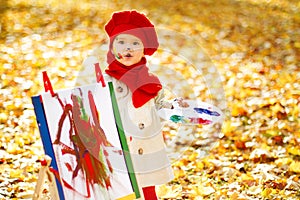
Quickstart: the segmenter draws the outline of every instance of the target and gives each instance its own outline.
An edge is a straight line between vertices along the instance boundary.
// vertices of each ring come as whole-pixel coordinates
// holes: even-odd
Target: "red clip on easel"
[[[43,71],[43,79],[45,91],[46,92],[50,91],[50,92],[52,96],[52,97],[56,96],[56,92],[55,94],[52,87],[52,85],[46,71]]]
[[[95,63],[94,65],[95,67],[96,79],[97,83],[101,82],[102,83],[102,87],[105,87],[106,86],[103,75],[101,71],[99,63]]]

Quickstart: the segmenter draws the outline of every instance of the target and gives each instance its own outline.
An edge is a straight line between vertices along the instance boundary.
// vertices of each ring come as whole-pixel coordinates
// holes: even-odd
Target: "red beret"
[[[109,22],[105,25],[105,30],[110,38],[110,48],[111,46],[113,41],[116,36],[122,33],[123,34],[130,34],[134,35],[142,40],[145,49],[144,50],[144,54],[147,55],[152,55],[157,49],[159,45],[157,35],[154,26],[145,15],[133,10],[134,11],[125,11],[117,12],[113,13],[112,17]]]

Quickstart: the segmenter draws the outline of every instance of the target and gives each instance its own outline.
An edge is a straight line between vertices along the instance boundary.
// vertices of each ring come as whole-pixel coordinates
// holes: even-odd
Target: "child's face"
[[[112,52],[116,57],[119,62],[126,66],[130,66],[137,63],[141,60],[144,55],[144,46],[141,40],[133,35],[127,34],[119,34],[114,40],[112,46]]]

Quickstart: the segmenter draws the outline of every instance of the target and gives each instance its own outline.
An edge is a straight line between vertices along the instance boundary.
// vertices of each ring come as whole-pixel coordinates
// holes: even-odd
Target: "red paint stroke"
[[[68,171],[72,171],[72,168],[70,164],[69,163],[65,163],[66,167],[67,167]]]
[[[120,53],[116,54],[118,55],[117,58],[119,59],[123,59],[123,57]]]
[[[123,151],[121,150],[116,150],[112,151],[120,155],[123,155]]]
[[[58,124],[58,130],[56,138],[53,144],[60,145],[62,155],[68,154],[74,156],[76,160],[75,164],[76,166],[73,171],[70,163],[65,163],[65,165],[69,171],[72,171],[72,178],[74,179],[78,176],[78,172],[81,171],[84,176],[86,183],[86,195],[80,194],[88,199],[90,196],[90,188],[93,184],[97,184],[108,189],[111,185],[110,174],[114,171],[108,157],[109,155],[105,147],[112,147],[105,134],[100,124],[100,119],[92,92],[88,90],[88,98],[90,109],[92,114],[91,118],[87,116],[83,104],[84,100],[82,96],[82,91],[80,89],[80,95],[71,94],[72,104],[64,104],[62,100],[57,96],[59,102],[63,109],[63,111]],[[65,144],[60,141],[61,136],[65,120],[68,120],[70,124],[69,134],[69,138],[72,144],[72,147]],[[78,194],[80,193],[62,178],[64,186]]]
[[[212,123],[212,121],[200,118],[189,118],[192,124],[193,123],[207,125]]]
[[[59,180],[59,181],[61,184],[60,179],[61,181],[58,171],[51,167],[49,167],[49,171],[53,173],[56,179]]]

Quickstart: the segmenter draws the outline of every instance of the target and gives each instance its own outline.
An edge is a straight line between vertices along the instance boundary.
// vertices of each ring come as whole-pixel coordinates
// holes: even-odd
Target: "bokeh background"
[[[193,127],[192,136],[181,138],[175,137],[180,127],[171,124],[164,128],[164,134],[173,151],[179,151],[181,155],[172,162],[175,178],[172,182],[158,187],[157,191],[160,199],[300,199],[300,125],[299,120],[300,90],[300,2],[296,0],[209,0],[163,1],[153,0],[141,1],[75,0],[0,0],[0,78],[0,199],[31,199],[38,177],[38,173],[44,153],[36,123],[30,97],[43,92],[42,71],[47,71],[53,85],[54,89],[69,88],[87,81],[92,81],[87,74],[84,61],[90,56],[96,56],[99,60],[102,68],[105,67],[105,55],[107,40],[103,27],[115,10],[135,9],[145,13],[163,34],[168,30],[172,34],[160,35],[163,46],[150,61],[153,65],[153,71],[167,80],[175,74],[179,74],[185,84],[180,84],[175,81],[168,83],[170,97],[179,95],[185,98],[194,97],[221,107],[225,114],[224,123],[218,128]],[[43,197],[50,199],[46,185]]]

